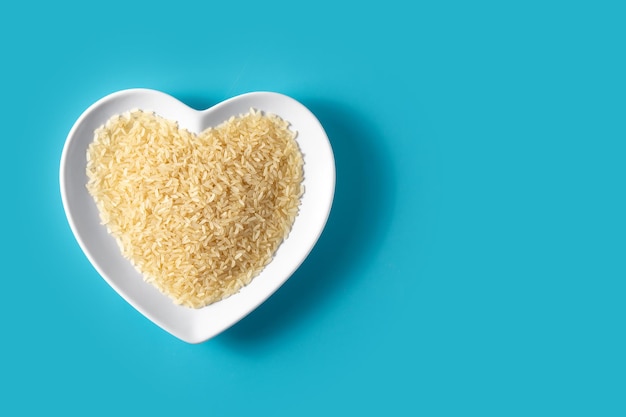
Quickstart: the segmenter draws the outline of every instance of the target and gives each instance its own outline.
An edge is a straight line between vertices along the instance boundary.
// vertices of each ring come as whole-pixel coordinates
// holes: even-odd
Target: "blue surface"
[[[1,296],[0,415],[225,415],[626,416],[626,223],[626,98],[626,11],[622,2],[488,2],[388,2],[365,5],[354,2],[226,2],[218,4],[113,1],[104,3],[10,2],[0,13],[2,152],[0,175],[2,193]],[[160,89],[199,109],[246,91],[271,90],[289,94],[311,108],[326,128],[337,156],[337,197],[326,231],[305,264],[269,301],[237,325],[203,345],[187,345],[156,327],[125,303],[96,273],[78,248],[65,219],[58,189],[58,164],[65,136],[80,113],[103,95],[132,86]]]

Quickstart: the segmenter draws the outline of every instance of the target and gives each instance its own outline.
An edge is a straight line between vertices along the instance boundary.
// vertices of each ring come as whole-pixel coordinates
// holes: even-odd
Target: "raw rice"
[[[146,111],[136,110],[112,117],[97,130],[87,152],[87,189],[96,202],[102,222],[116,239],[122,253],[148,281],[178,304],[199,308],[232,295],[251,282],[270,261],[279,246],[289,233],[297,213],[303,189],[303,159],[288,123],[277,116],[253,110],[197,135],[179,127],[177,123]]]

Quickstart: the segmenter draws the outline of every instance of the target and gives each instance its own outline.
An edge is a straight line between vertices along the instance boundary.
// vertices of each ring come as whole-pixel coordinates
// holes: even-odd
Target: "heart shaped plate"
[[[242,319],[272,295],[295,271],[308,255],[317,241],[326,223],[332,204],[335,185],[335,165],[331,146],[325,131],[315,116],[302,104],[288,96],[271,92],[253,92],[234,97],[203,111],[194,110],[166,93],[147,89],[131,89],[117,92],[102,98],[87,109],[74,124],[65,142],[60,165],[60,190],[67,219],[80,246],[90,262],[111,287],[138,311],[169,333],[189,343],[200,343],[218,334]],[[171,299],[143,280],[141,275],[121,253],[115,240],[101,223],[96,205],[86,188],[86,151],[94,136],[94,130],[105,123],[110,117],[136,108],[155,112],[164,118],[177,121],[181,127],[197,134],[209,127],[216,126],[234,116],[246,113],[252,108],[277,115],[291,123],[291,128],[297,132],[296,139],[304,158],[304,191],[299,212],[289,235],[279,247],[271,263],[249,284],[232,296],[200,309],[194,309],[174,304]]]

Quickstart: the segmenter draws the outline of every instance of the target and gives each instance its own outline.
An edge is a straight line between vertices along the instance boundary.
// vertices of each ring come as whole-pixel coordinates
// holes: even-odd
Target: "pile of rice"
[[[303,159],[288,123],[276,116],[253,110],[197,135],[179,128],[178,124],[149,112],[135,110],[112,118],[95,131],[95,136],[87,151],[87,188],[97,204],[102,222],[116,239],[123,254],[146,279],[176,303],[195,308],[200,308],[234,294],[253,279],[271,260],[275,252],[290,231],[297,213],[303,191]]]

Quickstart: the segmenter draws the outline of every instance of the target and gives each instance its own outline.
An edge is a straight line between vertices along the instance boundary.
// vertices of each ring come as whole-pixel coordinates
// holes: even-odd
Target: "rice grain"
[[[287,237],[297,215],[303,188],[303,159],[289,124],[277,116],[250,109],[249,113],[236,117],[196,135],[179,127],[177,123],[150,112],[136,110],[112,117],[94,133],[94,139],[87,151],[87,189],[96,202],[102,222],[116,239],[122,253],[148,281],[178,304],[194,308],[200,308],[232,295],[251,282],[271,260],[282,241]]]

